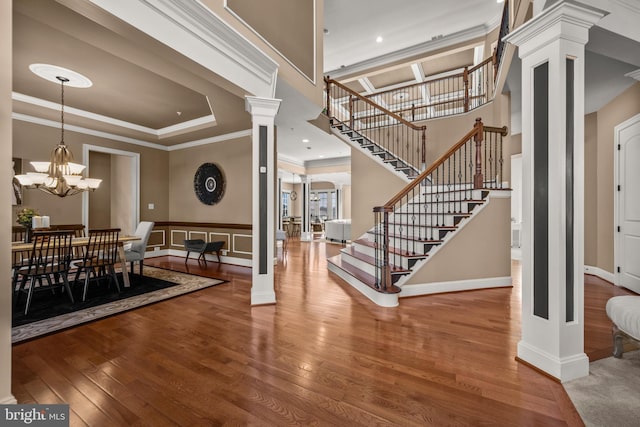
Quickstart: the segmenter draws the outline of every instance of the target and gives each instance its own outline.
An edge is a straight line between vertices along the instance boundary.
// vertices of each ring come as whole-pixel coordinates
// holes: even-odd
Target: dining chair
[[[72,252],[72,232],[64,231],[35,231],[32,246],[27,264],[17,270],[18,274],[17,280],[19,285],[15,301],[17,305],[20,293],[27,293],[27,299],[24,314],[27,315],[35,291],[48,290],[54,292],[58,288],[63,288],[73,304],[74,300],[70,287],[68,276]]]
[[[143,265],[146,248],[151,232],[154,226],[154,222],[142,221],[137,227],[134,235],[140,238],[140,240],[133,241],[130,247],[125,247],[124,253],[125,255],[125,260],[130,263],[130,268],[132,274],[134,270],[134,262],[139,262],[139,274],[143,276]]]
[[[109,282],[114,281],[118,292],[120,292],[120,286],[115,269],[115,265],[118,260],[118,240],[120,228],[113,228],[109,229],[89,229],[88,242],[84,252],[83,260],[72,262],[76,270],[74,282],[78,282],[80,278],[81,273],[84,273],[84,282],[82,296],[82,301],[86,300],[88,289],[88,285],[91,280],[98,281],[108,276]]]

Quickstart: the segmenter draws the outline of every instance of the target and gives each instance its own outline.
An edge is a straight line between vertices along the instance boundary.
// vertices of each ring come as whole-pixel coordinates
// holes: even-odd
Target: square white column
[[[312,241],[312,236],[310,224],[310,207],[309,203],[310,201],[311,179],[308,175],[301,175],[302,204],[301,228],[300,239],[302,241]]]
[[[507,36],[506,40],[518,46],[522,64],[523,223],[522,232],[522,338],[518,345],[518,358],[563,381],[567,381],[589,374],[589,361],[584,352],[584,86],[584,46],[588,40],[588,30],[606,13],[574,1],[566,2],[561,1],[547,9],[530,21]]]
[[[281,101],[276,99],[253,97],[246,97],[246,109],[252,116],[252,252],[252,274],[251,305],[275,304],[274,277],[273,265],[275,241],[275,176],[276,171],[274,141],[275,135],[274,120],[279,108]]]

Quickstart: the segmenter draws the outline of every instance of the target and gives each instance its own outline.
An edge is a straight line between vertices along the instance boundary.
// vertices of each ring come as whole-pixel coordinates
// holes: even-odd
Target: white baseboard
[[[597,267],[585,265],[584,268],[584,273],[587,274],[593,275],[611,283],[615,285],[615,277],[614,273],[611,273],[607,271]]]
[[[162,250],[149,251],[145,252],[145,258],[149,258],[161,256],[175,256],[186,257],[187,252],[182,250],[172,249],[164,249]],[[222,263],[242,266],[247,267],[252,267],[252,260],[250,259],[239,258],[227,256],[221,256],[220,258]],[[210,261],[217,262],[217,257],[214,255],[205,254],[206,261]],[[192,256],[193,259],[197,258],[197,256]]]
[[[17,404],[17,401],[13,395],[10,395],[0,399],[0,405],[6,405],[13,404]]]
[[[521,340],[517,346],[517,355],[519,359],[530,364],[556,378],[562,382],[566,382],[589,375],[589,360],[585,353],[572,355],[567,357],[559,358],[541,349],[535,347]]]
[[[408,297],[433,294],[440,293],[473,290],[512,286],[512,280],[509,275],[504,277],[497,277],[481,279],[474,279],[457,281],[439,282],[418,284],[402,285],[401,290],[400,297]]]

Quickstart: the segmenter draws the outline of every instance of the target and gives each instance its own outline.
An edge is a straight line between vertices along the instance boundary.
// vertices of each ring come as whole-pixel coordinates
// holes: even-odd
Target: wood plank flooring
[[[279,248],[276,275],[277,305],[250,308],[251,269],[209,262],[209,269],[199,268],[194,259],[185,266],[183,258],[161,257],[149,260],[146,264],[225,279],[227,283],[13,346],[13,393],[20,403],[70,403],[72,425],[106,426],[295,425],[344,426],[348,425],[439,426],[457,425],[542,426],[583,425],[561,384],[515,361],[516,345],[520,337],[520,301],[519,264],[514,264],[515,287],[402,299],[400,308],[378,308],[326,269],[326,257],[337,254],[341,246],[321,242],[303,243],[291,239],[286,256]],[[603,308],[608,297],[628,292],[588,275],[585,294],[586,350],[590,357],[608,357],[612,349],[610,325]]]

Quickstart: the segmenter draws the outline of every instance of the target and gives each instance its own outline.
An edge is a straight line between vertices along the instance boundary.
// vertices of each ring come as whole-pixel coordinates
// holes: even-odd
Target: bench
[[[202,259],[206,267],[207,263],[205,254],[210,253],[215,253],[218,259],[218,263],[220,263],[220,252],[225,243],[224,241],[220,241],[206,242],[201,239],[193,239],[189,240],[184,240],[184,246],[187,253],[185,260],[185,265],[189,258],[189,253],[194,252],[199,253],[198,262]]]
[[[614,348],[613,355],[617,358],[621,358],[624,351],[623,344],[623,338],[628,338],[640,342],[640,296],[627,295],[613,297],[608,300],[606,304],[606,311],[607,315],[613,323],[613,340]]]

